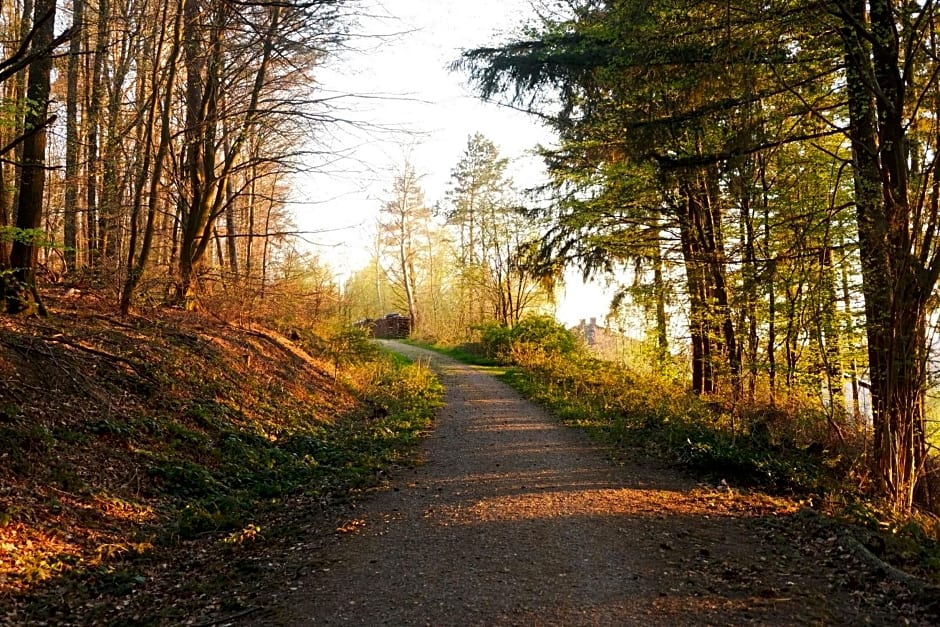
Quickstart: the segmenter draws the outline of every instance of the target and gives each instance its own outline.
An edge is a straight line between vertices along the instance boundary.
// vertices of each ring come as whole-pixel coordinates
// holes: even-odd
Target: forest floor
[[[319,534],[331,536],[361,497],[382,481],[385,472],[413,464],[417,440],[430,423],[437,394],[415,369],[397,369],[389,359],[341,368],[338,381],[334,362],[271,330],[158,306],[123,318],[94,293],[47,292],[48,318],[0,317],[0,625],[211,625],[256,612],[284,592],[313,553],[308,550]],[[399,394],[399,384],[427,398],[410,398],[402,413],[391,396]]]
[[[446,404],[415,457],[404,454],[376,470],[337,464],[350,472],[341,489],[326,469],[297,491],[286,474],[263,474],[289,446],[273,436],[302,424],[359,415],[370,442],[394,430],[358,393],[334,381],[333,365],[271,332],[241,328],[181,312],[157,310],[122,320],[90,296],[50,298],[51,319],[0,319],[0,625],[195,625],[386,624],[405,625],[811,624],[940,625],[940,595],[931,598],[860,557],[842,528],[783,500],[737,490],[735,486],[704,484],[640,455],[613,460],[603,447],[557,421],[482,370],[418,348],[395,343],[394,349],[431,364],[446,387]],[[239,481],[263,491],[280,489],[278,498],[238,500]],[[267,439],[250,437],[260,428]]]
[[[876,565],[861,559],[838,528],[784,500],[736,491],[732,485],[706,486],[641,456],[612,461],[606,451],[580,432],[565,427],[479,367],[468,366],[422,349],[397,343],[390,346],[414,359],[429,361],[446,387],[446,404],[424,449],[426,463],[396,478],[386,490],[361,505],[333,535],[324,539],[277,605],[245,621],[252,624],[421,625],[772,625],[795,624],[842,625],[935,625],[940,623],[940,599],[914,593]]]

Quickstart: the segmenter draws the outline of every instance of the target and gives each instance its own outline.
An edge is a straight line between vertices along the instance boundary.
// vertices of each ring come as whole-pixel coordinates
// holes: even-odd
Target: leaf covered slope
[[[439,391],[425,371],[378,356],[341,368],[270,330],[235,328],[180,311],[158,311],[123,319],[63,300],[53,304],[53,317],[43,320],[3,319],[0,323],[0,612],[0,625],[51,619],[79,623],[130,619],[170,623],[211,608],[206,589],[234,554],[281,542],[285,515],[301,508],[321,513],[376,483],[390,465],[410,464],[415,440],[428,425]],[[172,589],[172,603],[155,603],[185,571],[195,569]],[[186,594],[202,597],[199,610],[187,606]]]

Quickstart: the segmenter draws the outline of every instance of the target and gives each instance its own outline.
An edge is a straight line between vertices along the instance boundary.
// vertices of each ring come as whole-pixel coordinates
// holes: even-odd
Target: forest
[[[450,68],[481,100],[524,113],[547,127],[554,141],[534,148],[548,176],[535,187],[516,183],[497,136],[469,135],[458,161],[436,164],[450,176],[440,198],[426,198],[422,166],[402,158],[375,207],[366,264],[345,276],[333,270],[292,213],[293,187],[315,160],[332,160],[318,140],[356,123],[319,83],[321,68],[347,51],[371,5],[357,0],[18,0],[0,3],[0,362],[0,455],[13,461],[0,475],[12,492],[0,504],[1,550],[56,527],[68,498],[88,509],[104,492],[76,487],[106,467],[124,482],[107,506],[173,527],[177,539],[224,532],[234,545],[255,540],[251,502],[288,497],[314,480],[314,500],[347,499],[408,456],[439,402],[439,389],[427,372],[378,353],[362,329],[391,313],[409,319],[411,339],[471,360],[503,364],[513,385],[613,445],[644,448],[705,473],[735,473],[761,487],[878,519],[882,527],[917,529],[921,567],[935,574],[940,510],[940,344],[937,340],[940,267],[940,12],[933,1],[532,0],[533,18],[451,60]],[[618,343],[617,355],[598,359],[552,316],[571,273],[616,286],[606,325]],[[0,599],[87,561],[97,568],[107,561],[88,534],[85,548],[53,550],[16,576],[0,571]],[[42,467],[42,458],[92,438],[103,468]],[[113,541],[121,560],[153,547]],[[88,568],[118,588],[142,583]],[[118,462],[120,451],[134,451],[134,469]],[[71,409],[73,400],[89,398],[93,406]],[[296,389],[298,372],[311,381]]]
[[[428,209],[413,169],[403,168],[377,227],[373,267],[355,275],[346,292],[378,314],[391,301],[414,319],[418,335],[446,342],[474,337],[469,331],[488,321],[513,327],[527,311],[544,311],[567,268],[620,285],[611,304],[612,320],[630,320],[628,332],[649,344],[646,352],[663,367],[680,360],[694,395],[723,399],[733,415],[765,406],[764,416],[739,421],[742,431],[772,427],[774,411],[800,398],[817,412],[832,442],[871,438],[872,483],[900,512],[935,501],[937,420],[934,384],[937,360],[933,296],[940,271],[940,251],[935,240],[937,197],[934,47],[932,6],[850,6],[844,3],[774,3],[763,7],[724,2],[686,5],[589,1],[544,3],[538,19],[513,39],[465,52],[452,68],[467,75],[480,97],[530,114],[552,129],[558,144],[540,147],[550,180],[520,195],[503,177],[504,164],[490,139],[473,136],[453,174],[447,198]]]
[[[728,387],[731,398],[754,402],[758,388],[765,388],[772,406],[782,390],[819,388],[831,429],[839,435],[859,417],[860,387],[871,397],[872,460],[878,485],[898,510],[929,499],[932,418],[928,398],[933,372],[933,299],[940,270],[940,249],[936,246],[938,175],[936,161],[935,9],[931,3],[838,2],[696,3],[677,8],[673,3],[589,2],[569,4],[561,13],[545,12],[540,23],[503,45],[471,50],[455,65],[468,71],[482,96],[500,98],[544,118],[558,132],[559,148],[544,151],[552,176],[551,226],[537,256],[548,273],[560,263],[577,263],[588,274],[630,264],[639,271],[636,286],[647,285],[661,352],[667,351],[666,316],[670,299],[680,298],[688,323],[693,391],[709,395]],[[851,401],[844,402],[845,378],[851,382]]]

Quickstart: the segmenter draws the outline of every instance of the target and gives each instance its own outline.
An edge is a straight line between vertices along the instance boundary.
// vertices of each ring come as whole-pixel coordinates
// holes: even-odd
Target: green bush
[[[580,353],[580,344],[578,338],[570,331],[551,317],[547,316],[532,316],[524,319],[511,328],[494,323],[490,323],[481,327],[481,342],[487,356],[507,363],[518,364],[534,358],[562,355],[576,355]]]

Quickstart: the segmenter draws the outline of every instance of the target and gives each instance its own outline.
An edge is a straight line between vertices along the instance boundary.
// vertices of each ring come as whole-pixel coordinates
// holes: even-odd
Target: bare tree
[[[413,328],[420,328],[422,312],[417,296],[419,281],[418,273],[419,259],[425,249],[422,242],[422,231],[425,219],[430,215],[430,209],[425,205],[424,194],[419,183],[420,178],[411,164],[406,162],[394,180],[390,199],[382,206],[379,227],[380,238],[387,254],[394,261],[387,270],[392,281],[402,295],[404,304],[412,321]]]

